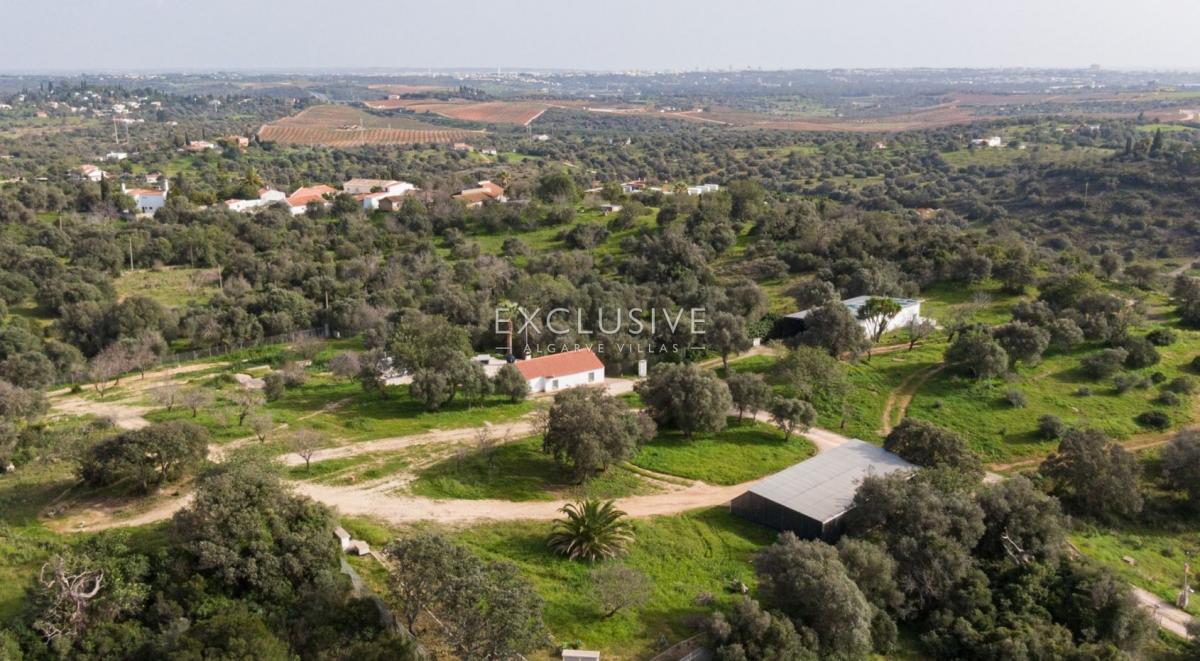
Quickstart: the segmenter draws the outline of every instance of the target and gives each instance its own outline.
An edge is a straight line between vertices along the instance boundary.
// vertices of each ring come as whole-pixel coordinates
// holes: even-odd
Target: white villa
[[[905,298],[892,298],[900,307],[900,311],[888,323],[884,333],[889,332],[906,327],[912,320],[921,320],[920,309],[922,300]],[[877,298],[874,296],[864,295],[842,300],[842,304],[848,308],[853,316],[857,317],[859,309],[871,298]],[[810,309],[786,315],[788,319],[803,321],[811,311]],[[869,333],[873,330],[868,327],[868,322],[860,319],[859,324]]]
[[[159,208],[165,205],[166,200],[169,189],[169,181],[164,180],[164,188],[160,190],[155,188],[140,188],[128,189],[122,183],[122,192],[127,195],[133,198],[138,213],[153,216]]]
[[[517,361],[513,364],[527,381],[532,393],[549,393],[572,387],[588,385],[603,385],[605,378],[605,366],[590,349],[578,349]]]

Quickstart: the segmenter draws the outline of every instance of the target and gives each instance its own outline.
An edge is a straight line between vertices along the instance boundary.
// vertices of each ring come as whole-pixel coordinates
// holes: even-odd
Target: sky
[[[1200,70],[1200,51],[1195,41],[1200,19],[1198,0],[822,0],[506,0],[389,0],[0,0],[0,71],[36,71],[389,69],[464,68],[611,70],[885,67],[1089,67]]]

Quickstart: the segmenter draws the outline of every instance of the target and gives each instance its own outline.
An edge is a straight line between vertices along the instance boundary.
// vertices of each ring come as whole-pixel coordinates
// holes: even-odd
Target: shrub
[[[1162,411],[1153,410],[1144,412],[1135,417],[1135,421],[1142,426],[1157,430],[1163,430],[1169,427],[1171,422],[1169,415]]]
[[[1110,377],[1119,371],[1127,359],[1129,352],[1123,348],[1108,348],[1082,358],[1080,366],[1083,372],[1091,378],[1098,379]]]
[[[1011,389],[1006,392],[1005,397],[1009,404],[1016,408],[1024,408],[1028,403],[1025,394],[1015,389]]]
[[[1164,391],[1157,397],[1155,401],[1160,404],[1167,406],[1174,406],[1180,403],[1180,397],[1175,392],[1169,391]]]
[[[1152,384],[1160,384],[1166,381],[1166,375],[1159,371],[1156,371],[1149,376],[1149,379]]]
[[[1163,386],[1164,390],[1179,394],[1191,394],[1197,390],[1197,382],[1195,378],[1184,375],[1175,378]]]
[[[1055,440],[1061,438],[1067,428],[1064,422],[1056,416],[1050,414],[1046,414],[1039,417],[1037,430],[1039,436],[1047,440]]]
[[[1121,345],[1127,352],[1124,364],[1127,368],[1136,369],[1150,366],[1158,363],[1160,359],[1159,353],[1153,344],[1145,338],[1129,338]]]
[[[1190,369],[1196,372],[1200,372],[1200,354],[1191,360],[1189,364]]]
[[[1123,394],[1136,385],[1137,380],[1136,377],[1122,374],[1123,375],[1118,375],[1113,378],[1113,384],[1115,389],[1118,394]]]
[[[284,375],[277,371],[273,371],[263,376],[264,384],[263,392],[268,401],[274,401],[279,399],[283,394],[285,390],[285,380]]]
[[[1085,386],[1081,386],[1075,390],[1074,395],[1081,397],[1086,397],[1091,396],[1092,393],[1090,388]]]
[[[1146,340],[1155,346],[1167,346],[1173,344],[1177,339],[1175,332],[1169,329],[1154,329],[1146,335]]]

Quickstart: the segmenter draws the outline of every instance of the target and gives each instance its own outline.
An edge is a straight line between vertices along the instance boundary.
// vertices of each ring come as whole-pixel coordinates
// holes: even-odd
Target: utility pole
[[[131,271],[134,270],[134,258],[132,242],[132,238],[131,234],[128,238],[129,262]]]

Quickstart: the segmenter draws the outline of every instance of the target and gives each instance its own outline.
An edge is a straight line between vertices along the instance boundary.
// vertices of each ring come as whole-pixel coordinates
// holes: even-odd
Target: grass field
[[[1070,426],[1095,426],[1117,439],[1145,431],[1133,418],[1146,410],[1161,410],[1170,414],[1173,428],[1191,420],[1193,411],[1187,402],[1174,406],[1164,406],[1152,401],[1160,393],[1157,387],[1133,388],[1124,393],[1117,393],[1110,379],[1096,381],[1081,373],[1078,366],[1083,357],[1098,350],[1097,346],[1088,346],[1068,353],[1051,353],[1037,366],[1020,366],[1007,380],[997,379],[978,382],[960,378],[944,371],[930,378],[918,391],[909,410],[909,415],[934,422],[963,434],[974,449],[988,462],[1004,462],[1044,454],[1054,449],[1057,441],[1041,439],[1036,433],[1037,418],[1046,414],[1057,416]],[[1173,345],[1159,348],[1162,358],[1160,364],[1126,373],[1144,378],[1159,371],[1169,379],[1189,373],[1186,365],[1200,350],[1200,332],[1179,330],[1180,340]],[[1028,402],[1024,407],[1013,406],[1006,398],[1010,389],[1022,393]],[[1080,394],[1085,388],[1090,394]]]
[[[541,437],[534,437],[495,447],[489,452],[474,451],[462,456],[451,457],[420,471],[418,477],[410,486],[412,494],[435,498],[476,499],[498,499],[520,501],[584,498],[613,498],[656,492],[656,488],[633,472],[618,466],[611,467],[604,473],[579,484],[549,456],[541,452]]]
[[[965,149],[941,153],[942,158],[951,166],[961,168],[972,166],[1005,166],[1018,162],[1041,163],[1076,163],[1089,160],[1096,160],[1109,157],[1116,153],[1114,150],[1094,147],[1076,147],[1065,151],[1060,145],[1031,145],[1023,150],[1006,147]]]
[[[217,273],[212,269],[206,269],[178,267],[170,267],[159,269],[142,269],[131,271],[124,271],[114,282],[119,300],[132,296],[142,296],[150,298],[168,307],[183,307],[192,302],[203,303],[219,291]]]
[[[771,425],[750,421],[737,422],[736,418],[730,418],[726,429],[716,433],[697,433],[692,441],[687,441],[679,431],[665,429],[645,444],[632,461],[634,465],[653,471],[690,479],[697,479],[711,484],[732,485],[755,479],[783,469],[811,456],[816,451],[810,442],[794,434],[786,443],[782,432]]]
[[[530,522],[476,526],[454,534],[455,539],[488,558],[513,562],[530,578],[545,601],[544,618],[556,642],[601,651],[604,658],[649,658],[658,647],[660,636],[672,644],[693,634],[689,622],[718,608],[727,607],[735,597],[724,589],[731,578],[754,585],[754,574],[748,561],[757,549],[773,540],[774,532],[733,517],[725,508],[714,508],[675,515],[634,521],[636,540],[623,562],[647,575],[653,584],[653,596],[644,607],[606,618],[591,600],[590,564],[569,561],[551,553],[544,543],[551,524]],[[697,597],[712,595],[713,606],[699,605]]]

